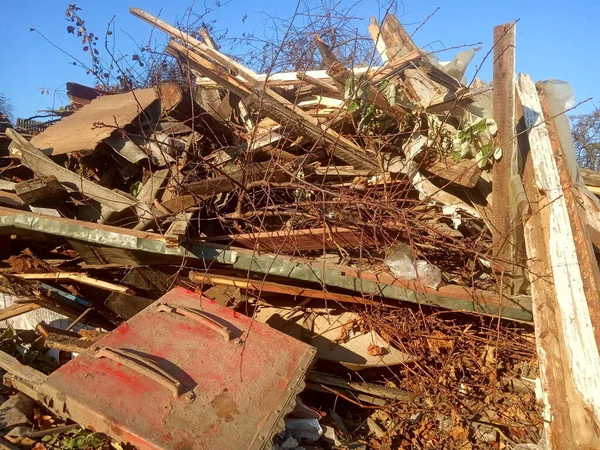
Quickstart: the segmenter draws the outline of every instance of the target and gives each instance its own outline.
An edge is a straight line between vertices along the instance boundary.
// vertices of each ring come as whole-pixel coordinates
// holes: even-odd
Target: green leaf
[[[457,163],[461,161],[462,160],[462,156],[460,152],[458,151],[453,151],[452,154],[452,158],[455,163]]]
[[[139,180],[131,185],[130,190],[131,195],[136,196],[138,195],[141,190],[142,186],[142,184]]]
[[[482,119],[476,124],[472,127],[474,132],[479,133],[480,133],[486,130],[486,119]]]
[[[41,442],[47,442],[51,440],[56,435],[45,435],[47,436],[43,436],[41,440],[43,441]]]
[[[487,159],[492,151],[492,144],[488,143],[488,144],[482,146],[480,150],[482,154],[483,158]]]
[[[346,80],[344,88],[344,93],[345,99],[346,99],[350,98],[354,87],[354,79],[352,78],[350,78]]]
[[[351,114],[359,109],[359,104],[357,101],[353,100],[349,102],[348,106],[348,110]]]

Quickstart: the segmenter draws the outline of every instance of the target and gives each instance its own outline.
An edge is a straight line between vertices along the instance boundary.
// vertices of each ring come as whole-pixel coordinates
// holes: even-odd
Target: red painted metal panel
[[[176,288],[101,340],[96,345],[52,374],[48,380],[48,385],[65,396],[70,416],[83,425],[143,448],[180,449],[257,449],[268,443],[280,420],[293,403],[296,393],[302,389],[304,376],[315,357],[314,348],[208,299],[181,288]]]

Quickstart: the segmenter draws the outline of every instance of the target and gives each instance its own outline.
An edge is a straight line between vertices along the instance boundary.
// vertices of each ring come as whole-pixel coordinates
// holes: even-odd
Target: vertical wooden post
[[[492,215],[491,219],[494,255],[507,261],[513,261],[513,249],[514,243],[511,237],[511,229],[512,203],[509,193],[512,159],[516,149],[515,124],[515,68],[516,22],[495,26],[494,31],[493,97],[493,115],[498,127],[497,140],[502,150],[502,158],[494,164],[493,170]],[[506,268],[511,267],[507,262]]]

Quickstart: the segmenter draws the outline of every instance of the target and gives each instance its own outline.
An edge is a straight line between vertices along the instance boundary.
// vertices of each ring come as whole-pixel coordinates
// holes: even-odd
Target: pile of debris
[[[598,392],[598,267],[593,245],[598,242],[600,204],[586,187],[574,162],[561,83],[534,84],[525,74],[514,80],[515,23],[495,28],[493,88],[478,80],[466,87],[462,79],[475,50],[462,51],[450,63],[442,63],[416,46],[394,15],[388,14],[380,27],[373,19],[369,29],[384,65],[346,69],[323,39],[314,36],[325,70],[260,75],[220,52],[204,29],[197,39],[137,8],[132,13],[172,37],[165,51],[188,70],[194,86],[169,83],[117,94],[68,82],[71,106],[60,121],[30,137],[6,128],[0,187],[4,308],[0,316],[11,328],[36,331],[7,336],[0,364],[7,372],[5,383],[39,401],[56,416],[140,447],[165,448],[521,448],[540,442],[550,448],[577,448],[595,440],[600,407]],[[52,434],[56,423],[47,422],[38,433]],[[543,395],[536,400],[534,380],[540,380]],[[47,355],[58,349],[60,365]]]

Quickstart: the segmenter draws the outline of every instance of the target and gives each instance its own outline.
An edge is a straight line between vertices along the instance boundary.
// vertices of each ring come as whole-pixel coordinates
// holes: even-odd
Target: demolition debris
[[[565,111],[565,84],[553,81],[534,84],[529,75],[515,75],[515,23],[494,28],[493,83],[465,83],[465,72],[476,50],[463,51],[444,64],[417,46],[393,14],[369,25],[380,66],[345,67],[322,36],[313,36],[323,66],[298,72],[259,74],[218,50],[206,31],[190,35],[135,7],[131,13],[172,38],[165,49],[188,73],[194,84],[167,82],[149,88],[113,92],[67,83],[71,106],[56,123],[6,128],[0,136],[4,159],[0,176],[0,231],[3,241],[2,289],[5,307],[0,313],[6,328],[0,360],[6,385],[34,399],[51,413],[41,427],[54,443],[76,438],[106,446],[106,438],[70,428],[58,436],[67,420],[139,448],[286,449],[303,448],[521,448],[528,443],[551,449],[590,448],[598,441],[600,358],[600,276],[596,257],[600,228],[596,175],[577,169]],[[4,438],[20,445],[43,437],[34,433]],[[8,406],[18,425],[31,425],[31,417]],[[59,351],[58,361],[47,355]]]

